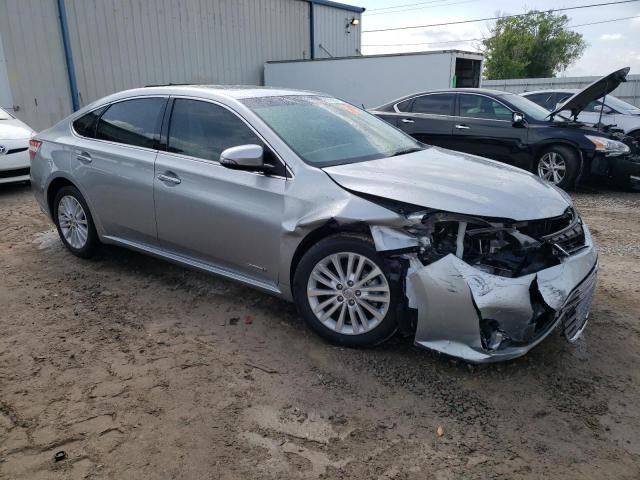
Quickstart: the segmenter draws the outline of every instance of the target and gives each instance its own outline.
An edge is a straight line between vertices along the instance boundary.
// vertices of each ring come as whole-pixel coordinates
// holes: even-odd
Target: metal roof
[[[308,2],[316,4],[340,9],[357,13],[363,13],[366,8],[354,6],[333,1],[327,0],[307,0]]]

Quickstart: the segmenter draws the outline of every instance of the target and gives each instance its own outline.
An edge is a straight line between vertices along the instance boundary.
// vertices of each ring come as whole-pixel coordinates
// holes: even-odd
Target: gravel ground
[[[575,195],[577,204],[601,246],[601,272],[590,324],[584,339],[572,346],[555,334],[521,359],[499,365],[474,367],[413,348],[408,340],[396,338],[378,349],[345,350],[324,344],[304,327],[291,305],[245,287],[118,248],[105,247],[95,259],[84,261],[67,253],[25,186],[0,186],[0,194],[0,396],[0,478],[30,480],[100,478],[171,479],[291,479],[346,478],[379,479],[640,479],[640,247],[639,195],[613,192]],[[57,451],[66,451],[65,460],[53,462]]]

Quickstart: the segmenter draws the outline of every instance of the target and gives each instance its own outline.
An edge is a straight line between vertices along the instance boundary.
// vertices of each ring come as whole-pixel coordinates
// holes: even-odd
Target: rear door
[[[513,164],[518,163],[518,156],[526,149],[527,135],[528,129],[520,127],[513,127],[512,122],[512,110],[504,104],[497,100],[483,94],[467,93],[458,93],[457,114],[453,127],[455,143],[454,149],[465,152]]]
[[[135,242],[156,243],[153,195],[154,164],[157,153],[157,146],[162,118],[168,98],[159,96],[121,100],[75,121],[74,130],[78,137],[75,147],[75,156],[72,160],[72,171],[87,195],[93,213],[106,235]]]
[[[452,134],[455,94],[447,92],[441,93],[430,93],[413,98],[411,102],[397,105],[396,107],[401,115],[398,116],[398,127],[421,142],[446,148],[450,148],[452,144]],[[408,110],[403,112],[399,108],[405,108]]]
[[[173,102],[168,127],[166,151],[160,151],[155,166],[155,203],[158,238],[163,248],[182,257],[204,263],[223,274],[265,284],[269,288],[276,284],[280,255],[280,245],[286,176],[285,166],[254,130],[234,112],[225,106],[209,101],[177,97]],[[264,148],[267,162],[279,166],[275,175],[229,169],[219,163],[220,153],[228,147],[257,143]]]

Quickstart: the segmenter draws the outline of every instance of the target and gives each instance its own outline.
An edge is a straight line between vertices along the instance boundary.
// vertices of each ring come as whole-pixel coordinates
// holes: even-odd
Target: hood
[[[396,157],[329,167],[323,169],[336,183],[348,190],[442,211],[488,217],[504,218],[519,221],[540,219],[562,215],[570,204],[565,194],[549,183],[523,170],[483,158],[430,146],[422,151]]]
[[[31,137],[33,131],[22,122],[19,119],[12,119],[6,120],[0,120],[0,140],[12,140],[27,139]]]
[[[626,82],[626,77],[630,70],[630,67],[625,67],[599,79],[572,96],[552,111],[550,115],[554,115],[565,110],[571,111],[573,116],[577,115],[592,101],[600,98],[616,89],[622,82]]]

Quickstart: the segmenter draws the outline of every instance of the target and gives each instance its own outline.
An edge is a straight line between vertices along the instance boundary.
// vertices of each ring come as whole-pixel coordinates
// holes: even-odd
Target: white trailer
[[[332,58],[311,60],[273,61],[265,63],[264,77],[265,85],[270,86],[294,88],[325,92],[357,105],[363,105],[367,108],[372,108],[402,96],[422,91],[454,87],[466,88],[480,87],[483,54],[454,50],[413,53]]]

